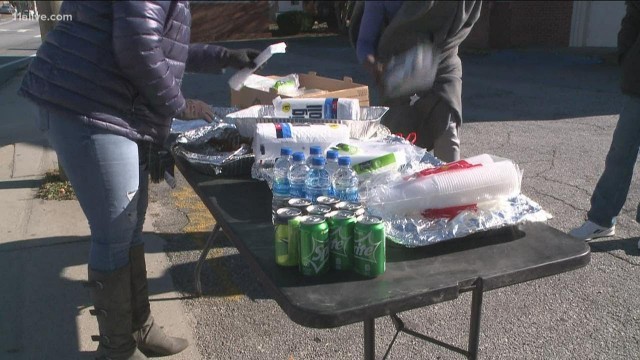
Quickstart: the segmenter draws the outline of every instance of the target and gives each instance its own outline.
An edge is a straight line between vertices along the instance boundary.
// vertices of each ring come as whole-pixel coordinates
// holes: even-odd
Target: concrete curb
[[[5,64],[0,65],[0,86],[4,85],[7,81],[11,79],[18,71],[25,68],[29,65],[35,54],[33,55],[18,59]]]

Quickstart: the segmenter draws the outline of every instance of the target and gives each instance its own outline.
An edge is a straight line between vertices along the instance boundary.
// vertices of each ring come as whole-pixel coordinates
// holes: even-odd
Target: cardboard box
[[[306,97],[319,98],[317,97],[348,98],[354,98],[359,100],[360,106],[369,106],[369,91],[368,86],[360,84],[354,83],[351,77],[345,77],[341,80],[334,79],[318,76],[314,71],[307,74],[298,74],[301,88],[323,90],[318,92],[304,95]],[[279,95],[275,89],[270,89],[270,92],[244,87],[240,91],[231,90],[231,105],[241,108],[246,108],[255,105],[271,105],[273,99],[279,96],[283,98],[289,98],[290,96]],[[270,76],[274,78],[280,76]]]

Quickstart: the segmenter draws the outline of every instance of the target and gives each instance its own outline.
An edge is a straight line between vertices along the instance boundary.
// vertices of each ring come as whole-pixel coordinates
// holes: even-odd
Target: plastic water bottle
[[[335,150],[329,150],[326,154],[326,161],[325,168],[328,172],[331,180],[331,185],[329,195],[331,196],[335,196],[335,190],[333,187],[333,177],[335,173],[338,169],[338,160],[339,152]]]
[[[350,167],[351,159],[347,155],[339,158],[338,162],[339,166],[338,170],[334,174],[333,184],[335,191],[335,196],[344,201],[350,201],[354,202],[359,200],[358,189],[358,178],[356,172]]]
[[[283,147],[281,150],[280,157],[276,161],[274,167],[273,183],[272,188],[274,198],[278,197],[281,198],[288,197],[290,190],[288,175],[291,164],[291,156],[292,152],[291,148]]]
[[[319,146],[310,146],[309,151],[310,149],[310,155],[307,159],[307,164],[310,168],[312,166],[312,162],[313,158],[320,157],[322,157],[322,148]]]
[[[329,174],[325,167],[325,158],[321,156],[312,159],[312,166],[305,180],[305,185],[306,197],[314,203],[317,203],[317,198],[321,196],[329,196],[330,186],[331,188],[331,182]]]
[[[305,182],[309,169],[305,161],[305,157],[303,152],[295,152],[292,156],[292,165],[290,168],[288,176],[289,181],[290,189],[289,193],[290,197],[301,198],[306,198],[305,187]]]

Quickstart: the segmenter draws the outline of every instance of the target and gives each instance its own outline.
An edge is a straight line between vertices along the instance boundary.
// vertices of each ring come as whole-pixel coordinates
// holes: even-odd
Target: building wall
[[[545,46],[550,47],[564,47],[569,46],[573,1],[493,1],[490,17],[490,30],[489,37],[490,46],[494,48],[527,47]]]
[[[210,42],[223,40],[244,39],[270,37],[269,27],[270,21],[270,5],[268,1],[223,1],[219,2],[191,2],[192,23],[191,32],[191,42]]]
[[[623,1],[576,1],[574,5],[570,41],[570,46],[577,47],[615,47],[617,44],[617,34],[620,28],[620,24],[625,12],[625,5]]]

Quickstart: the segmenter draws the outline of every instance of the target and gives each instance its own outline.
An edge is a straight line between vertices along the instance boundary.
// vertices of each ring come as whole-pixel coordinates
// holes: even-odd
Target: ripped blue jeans
[[[91,244],[89,258],[89,268],[98,271],[112,271],[129,264],[129,248],[142,243],[142,232],[148,201],[148,172],[144,155],[139,157],[139,144],[129,139],[86,124],[71,114],[48,111],[41,108],[39,112],[39,126],[47,135],[50,144],[58,154],[58,159],[70,181],[89,224],[91,233]]]

